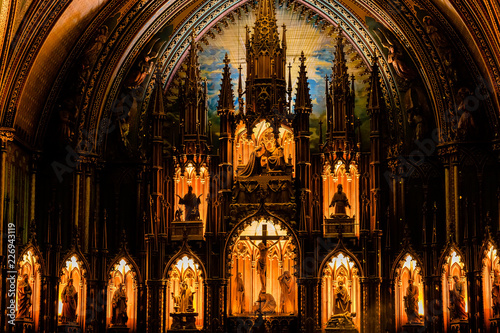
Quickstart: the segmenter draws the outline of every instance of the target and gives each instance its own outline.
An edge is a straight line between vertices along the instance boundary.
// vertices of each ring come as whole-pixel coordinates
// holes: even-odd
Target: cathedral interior
[[[0,331],[13,333],[266,332],[409,333],[500,332],[500,93],[500,2],[493,0],[62,0],[4,0],[0,2],[0,246]]]

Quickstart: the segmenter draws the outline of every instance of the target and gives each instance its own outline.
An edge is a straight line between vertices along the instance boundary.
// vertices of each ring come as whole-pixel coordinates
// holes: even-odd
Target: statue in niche
[[[159,51],[166,41],[164,41],[159,38],[156,38],[147,44],[146,51],[142,55],[136,66],[133,68],[125,80],[125,87],[129,89],[136,89],[140,87],[148,75],[152,73],[155,58],[157,58]]]
[[[344,284],[342,277],[339,277],[336,289],[335,290],[335,300],[334,315],[341,314],[350,314],[351,312],[351,301],[349,296],[348,291]]]
[[[381,43],[384,48],[388,49],[388,62],[393,65],[394,70],[399,77],[405,80],[411,81],[417,76],[413,69],[406,64],[404,60],[403,48],[401,44],[394,38],[390,36],[383,29],[379,28],[373,31],[378,36]]]
[[[179,208],[175,211],[174,220],[175,221],[182,221],[182,217],[183,211],[181,208]]]
[[[125,285],[124,283],[121,283],[119,289],[115,291],[112,300],[112,316],[111,323],[115,326],[125,326],[128,320],[127,309],[127,305],[128,299],[126,294]]]
[[[241,272],[237,272],[237,276],[235,279],[236,291],[235,289],[236,297],[236,304],[237,306],[236,313],[244,313],[245,309],[244,302],[245,304],[245,292],[244,283]]]
[[[494,278],[493,282],[492,289],[493,317],[496,318],[500,317],[500,272],[497,268],[494,272]]]
[[[457,110],[458,115],[460,115],[458,126],[458,132],[462,139],[469,139],[474,137],[476,133],[476,127],[473,115],[469,111],[472,107],[467,104],[471,101],[470,96],[472,95],[469,89],[465,87],[459,89],[457,96],[457,101],[459,104]]]
[[[269,132],[264,138],[260,145],[251,153],[248,163],[240,173],[239,177],[248,177],[262,174],[264,172],[281,171],[285,170],[286,163],[284,155],[284,150],[275,139],[272,132]]]
[[[64,100],[64,102],[58,106],[59,112],[59,126],[58,131],[59,140],[65,143],[69,142],[73,139],[74,133],[73,127],[74,127],[78,117],[79,111],[78,107],[73,99],[69,98],[69,99]]]
[[[343,190],[343,188],[342,184],[338,184],[337,189],[338,187],[338,190],[334,195],[331,202],[329,207],[334,207],[335,209],[334,215],[346,215],[346,211],[345,207],[347,206],[347,207],[351,208],[346,195],[342,190]]]
[[[31,319],[31,311],[30,311],[32,304],[31,302],[32,290],[28,280],[28,275],[24,273],[22,281],[19,283],[18,290],[18,309],[17,318],[21,319],[23,318],[27,318]]]
[[[271,314],[275,312],[276,306],[276,302],[274,298],[271,294],[265,292],[265,290],[261,290],[259,294],[258,300],[255,303],[253,307],[253,311],[264,315],[267,314]]]
[[[183,313],[190,312],[194,312],[193,302],[194,294],[194,293],[188,285],[186,281],[182,281],[180,288],[180,291],[178,296],[174,297],[174,301],[176,301],[179,311],[179,312]]]
[[[334,291],[335,301],[334,310],[333,314],[327,323],[326,327],[327,331],[340,329],[346,332],[357,332],[354,323],[353,319],[356,315],[356,313],[351,313],[351,300],[347,289],[344,285],[344,278],[341,274],[338,278],[337,286]]]
[[[282,275],[278,277],[279,285],[280,283],[281,294],[280,311],[283,313],[291,312],[292,311],[288,311],[290,306],[292,302],[292,277],[289,271],[285,271]]]
[[[413,280],[409,279],[409,284],[406,290],[406,294],[404,297],[404,302],[405,310],[408,319],[408,323],[420,323],[420,317],[418,313],[418,301],[419,291],[418,287],[413,284]]]
[[[449,292],[450,300],[449,308],[450,312],[451,320],[467,320],[467,314],[465,310],[465,289],[464,285],[460,280],[458,276],[453,276],[454,284],[453,289]]]
[[[67,285],[63,289],[61,296],[63,302],[63,306],[61,319],[62,323],[75,322],[77,317],[76,311],[77,307],[78,294],[73,284],[73,279],[70,278]]]
[[[181,198],[178,194],[179,200],[179,204],[185,206],[185,221],[195,221],[200,220],[199,206],[201,203],[200,197],[203,195],[197,196],[193,192],[192,186],[188,186],[188,193],[184,195],[185,196]]]
[[[267,261],[268,251],[278,243],[278,242],[284,238],[282,237],[273,243],[269,247],[265,241],[261,242],[257,245],[248,237],[245,238],[254,246],[258,248],[260,254],[257,263],[257,273],[259,277],[261,284],[261,293],[263,290],[264,294],[266,290],[266,279],[267,265]]]

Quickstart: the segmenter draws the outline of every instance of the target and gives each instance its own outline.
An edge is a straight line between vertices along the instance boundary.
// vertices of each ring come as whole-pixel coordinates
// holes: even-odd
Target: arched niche
[[[228,315],[237,317],[254,315],[260,311],[267,315],[298,315],[298,291],[296,279],[297,244],[296,239],[286,226],[278,220],[269,216],[251,218],[242,223],[234,229],[227,251],[229,284],[228,291],[227,311]],[[262,251],[259,247],[263,247],[264,239],[267,250]],[[265,289],[262,284],[261,273],[265,282]],[[261,259],[262,254],[266,255],[265,260]]]
[[[40,319],[41,295],[41,282],[43,273],[43,260],[40,253],[37,248],[33,246],[30,246],[22,251],[17,264],[18,278],[16,297],[16,307],[17,311],[16,318],[20,319],[24,318],[29,320],[30,318],[34,323],[35,331],[38,331]],[[19,308],[20,296],[19,290],[22,286],[24,282],[24,278],[25,274],[28,278],[28,283],[31,290],[31,296],[30,298],[31,306],[28,311],[23,311]]]
[[[262,120],[254,126],[251,139],[248,139],[247,133],[247,129],[244,123],[242,121],[236,126],[235,135],[233,160],[234,170],[235,174],[245,166],[247,165],[250,160],[250,156],[258,147],[264,147],[271,154],[276,150],[276,141],[281,149],[283,149],[283,156],[288,164],[289,160],[293,166],[295,163],[295,141],[292,129],[281,123],[279,130],[279,137],[277,141],[274,140],[274,133],[270,123],[264,120]],[[265,165],[265,159],[261,159],[261,163]]]
[[[361,323],[361,296],[362,292],[360,283],[360,279],[363,275],[359,262],[351,253],[344,249],[336,249],[329,255],[325,259],[322,264],[320,269],[321,279],[321,327],[324,329],[330,319],[334,315],[336,302],[336,292],[341,280],[346,290],[351,302],[350,307],[350,313],[356,314],[353,320],[355,326],[359,331]]]
[[[124,293],[126,297],[126,306],[127,320],[125,324],[129,329],[129,332],[136,332],[137,328],[138,288],[139,281],[140,279],[137,266],[133,260],[127,256],[118,256],[113,262],[108,271],[107,302],[108,306],[107,305],[106,327],[120,326],[118,322],[113,323],[113,313],[117,311],[114,307],[124,306],[119,301],[120,292],[118,293],[121,284],[124,284]]]
[[[203,329],[205,306],[204,302],[205,288],[204,282],[206,274],[203,266],[199,258],[195,255],[184,245],[183,250],[171,259],[167,265],[164,275],[166,281],[166,285],[164,298],[165,310],[165,319],[167,329],[175,329],[172,325],[175,325],[173,318],[170,314],[177,313],[182,311],[175,299],[181,295],[182,284],[185,283],[189,289],[192,296],[192,302],[193,312],[197,314],[195,320],[196,329]]]
[[[425,314],[424,309],[424,288],[422,266],[421,262],[417,256],[408,252],[400,255],[396,260],[394,270],[393,268],[395,291],[395,314],[397,331],[403,331],[403,325],[412,324],[423,324],[423,318]],[[410,319],[406,310],[408,305],[406,305],[405,297],[408,297],[408,302],[413,305],[410,305],[410,308],[414,306],[414,301],[418,312],[418,316],[413,316],[410,313]],[[409,289],[409,281],[412,280],[412,288]],[[416,292],[418,289],[418,297]]]
[[[204,161],[196,161],[191,160],[187,161],[178,161],[178,162],[175,168],[174,178],[175,190],[176,212],[182,210],[182,213],[176,214],[175,221],[204,221],[207,211],[207,204],[206,200],[209,192],[209,182],[210,176],[208,170],[208,164]],[[195,211],[189,218],[187,215],[187,205],[196,206],[197,213]],[[190,196],[194,196],[195,203],[198,197],[199,199],[198,204],[193,204]],[[199,216],[195,218],[190,217],[194,214]],[[188,192],[191,187],[191,193]],[[189,202],[186,206],[185,202]],[[203,231],[205,227],[203,223]]]
[[[483,249],[482,272],[482,283],[483,287],[482,291],[483,295],[482,299],[483,303],[485,324],[487,329],[490,329],[492,319],[496,318],[500,318],[500,259],[498,255],[498,251],[496,245],[489,241],[484,245]]]
[[[454,313],[453,308],[454,304],[452,295],[456,292],[457,288],[461,287],[462,291],[460,298],[464,298],[462,303],[466,316],[462,319],[467,319],[468,312],[467,293],[467,284],[466,273],[464,269],[464,261],[463,254],[458,249],[451,245],[447,250],[441,260],[441,275],[443,307],[443,317],[445,332],[450,332],[452,322],[458,322],[461,320]]]
[[[352,160],[348,165],[343,159],[338,159],[332,166],[327,162],[323,168],[322,176],[323,182],[323,217],[330,218],[335,212],[335,207],[330,207],[333,197],[338,190],[338,185],[342,185],[342,190],[345,194],[351,207],[346,207],[346,213],[349,217],[354,218],[354,225],[352,230],[344,230],[344,234],[353,234],[359,237],[359,218],[360,214],[359,199],[359,181],[360,175],[357,164]]]
[[[58,325],[76,325],[82,328],[85,328],[85,311],[87,288],[87,283],[88,263],[78,253],[74,252],[66,256],[60,265],[58,291],[58,306],[57,310],[58,316]],[[76,305],[76,319],[75,322],[63,319],[63,309],[65,304],[62,295],[66,287],[69,287],[69,282],[71,278],[72,284],[77,294],[74,298]]]

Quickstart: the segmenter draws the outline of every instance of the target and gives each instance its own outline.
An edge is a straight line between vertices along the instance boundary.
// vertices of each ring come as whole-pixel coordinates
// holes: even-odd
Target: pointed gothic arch
[[[288,223],[270,213],[262,204],[260,209],[244,218],[232,228],[228,235],[224,252],[225,275],[228,280],[228,301],[226,307],[228,316],[236,317],[247,316],[261,311],[258,300],[262,297],[262,289],[268,297],[265,304],[270,300],[275,303],[269,311],[269,315],[298,315],[298,286],[296,280],[300,273],[297,269],[299,262],[300,245],[297,236]],[[271,244],[269,250],[264,252],[258,249],[260,245],[266,238],[266,245],[268,237]],[[245,297],[241,302],[238,287],[243,288]],[[259,274],[260,261],[264,267],[263,279]],[[260,260],[260,256],[263,252],[267,254],[265,261]],[[239,273],[243,274],[238,282]]]
[[[481,249],[482,258],[481,263],[481,275],[482,297],[484,316],[484,325],[490,330],[492,319],[500,318],[500,257],[498,254],[498,247],[496,242],[488,235],[488,237],[484,242]]]
[[[202,262],[196,254],[192,251],[187,243],[187,235],[185,235],[184,242],[180,250],[170,259],[165,267],[163,274],[163,279],[166,284],[163,289],[163,302],[164,326],[168,329],[175,329],[177,324],[176,319],[171,314],[179,312],[178,298],[181,292],[181,285],[185,282],[193,295],[192,300],[192,305],[194,312],[198,314],[195,319],[195,325],[198,330],[204,327],[205,297],[205,280],[207,276],[206,270]]]
[[[395,322],[397,331],[403,330],[403,325],[414,324],[422,324],[424,321],[425,310],[424,287],[424,267],[419,255],[410,246],[402,250],[395,260],[391,272],[391,278],[394,282],[395,294]],[[417,312],[417,316],[412,316],[412,313],[408,314],[406,302],[409,302],[411,307],[417,306],[412,312]],[[414,289],[408,289],[410,280],[412,280],[412,285],[416,287],[418,291],[417,296]],[[405,300],[405,296],[409,298],[408,301]]]
[[[437,266],[438,273],[441,277],[441,286],[442,298],[443,314],[444,332],[450,332],[452,322],[459,321],[459,317],[458,313],[460,310],[453,311],[453,309],[462,309],[468,317],[467,278],[466,280],[465,262],[465,258],[462,252],[454,242],[447,243],[447,245],[441,256],[438,267]],[[455,292],[457,285],[463,290],[461,297],[464,300],[460,306],[455,302],[453,302],[452,292]],[[456,276],[458,280],[455,279]]]
[[[335,294],[340,280],[346,286],[350,301],[350,313],[357,313],[353,319],[353,323],[358,330],[361,328],[362,312],[362,297],[363,291],[361,287],[360,279],[364,277],[364,273],[361,264],[355,255],[346,248],[340,239],[338,245],[323,260],[320,266],[319,272],[320,286],[320,318],[321,328],[324,328],[335,313],[336,302],[336,298]]]
[[[107,269],[107,275],[108,279],[107,288],[107,305],[106,325],[112,327],[114,295],[119,288],[121,283],[125,285],[125,292],[127,299],[127,315],[128,319],[126,325],[132,333],[137,331],[138,314],[139,290],[142,283],[142,277],[138,266],[125,248],[122,249],[111,262]]]
[[[31,241],[29,241],[20,253],[17,264],[18,278],[18,287],[25,274],[28,276],[28,282],[31,289],[31,308],[29,311],[29,318],[33,319],[34,329],[36,332],[39,328],[41,318],[40,316],[42,301],[41,303],[42,287],[42,280],[46,273],[45,263],[42,255],[38,248],[38,246]],[[18,312],[19,292],[16,290],[16,301]]]
[[[73,249],[65,255],[59,264],[58,273],[59,277],[58,288],[58,300],[57,304],[58,324],[64,324],[63,312],[64,302],[62,298],[62,294],[64,290],[69,284],[70,278],[77,294],[75,298],[76,302],[76,319],[75,323],[84,330],[86,325],[84,313],[86,307],[87,285],[87,280],[93,276],[91,272],[89,264],[84,256],[77,247],[73,246]]]

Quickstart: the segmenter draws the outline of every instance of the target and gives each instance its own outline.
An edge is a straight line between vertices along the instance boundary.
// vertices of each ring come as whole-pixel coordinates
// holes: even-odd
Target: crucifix
[[[267,233],[267,224],[262,224],[262,236],[251,236],[246,238],[253,246],[257,247],[260,253],[259,258],[257,262],[257,272],[259,276],[261,283],[261,292],[266,290],[266,281],[267,261],[268,251],[278,243],[284,237],[274,236],[269,236]],[[277,240],[269,246],[267,244],[267,240]],[[253,240],[262,240],[257,246]]]

